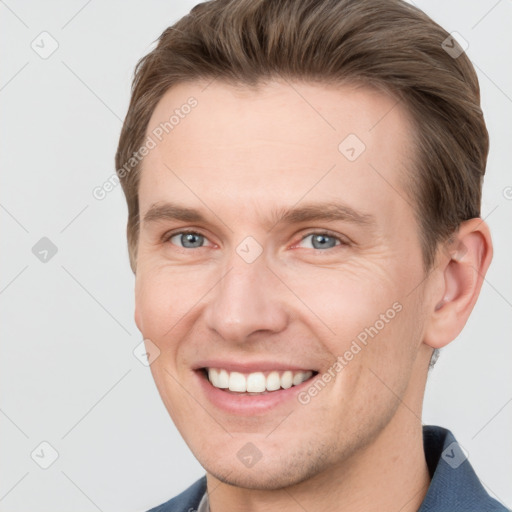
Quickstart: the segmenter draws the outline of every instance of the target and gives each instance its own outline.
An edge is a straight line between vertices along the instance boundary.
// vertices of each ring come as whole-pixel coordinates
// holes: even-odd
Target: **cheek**
[[[317,269],[310,275],[301,274],[294,282],[294,290],[307,306],[301,320],[309,323],[310,329],[318,334],[318,338],[331,359],[327,366],[331,368],[338,362],[333,372],[344,376],[335,385],[343,388],[338,391],[344,395],[357,393],[363,402],[373,395],[371,402],[388,403],[389,391],[379,378],[393,389],[401,390],[409,377],[402,372],[402,368],[409,368],[414,360],[421,337],[421,328],[417,300],[400,277],[369,266],[354,265],[339,270],[327,269]]]
[[[155,336],[162,337],[172,328],[178,328],[182,320],[192,311],[194,307],[204,296],[208,289],[208,276],[196,269],[161,267],[154,266],[151,270],[141,269],[137,274],[135,292],[135,298],[137,315],[140,320],[140,327],[143,334],[150,333]]]
[[[383,330],[381,316],[383,314],[386,327],[397,315],[395,304],[400,297],[399,289],[391,274],[382,272],[382,267],[353,263],[337,268],[311,268],[306,272],[293,271],[287,277],[288,282],[293,283],[293,289],[297,297],[302,300],[305,307],[303,319],[308,318],[312,328],[324,330],[327,337],[346,342],[352,340],[362,333],[361,337],[364,342],[364,331],[378,322],[378,331]]]
[[[190,435],[189,429],[190,423],[190,418],[194,418],[204,423],[208,422],[208,418],[205,407],[206,404],[199,405],[185,390],[186,388],[180,383],[181,376],[173,363],[173,358],[163,355],[153,362],[150,367],[153,379],[158,390],[161,399],[172,420],[186,441]]]

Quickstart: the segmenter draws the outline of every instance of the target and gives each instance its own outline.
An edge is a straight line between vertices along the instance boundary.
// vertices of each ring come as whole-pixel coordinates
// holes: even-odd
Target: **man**
[[[418,9],[398,0],[224,0],[201,4],[163,33],[156,48],[138,63],[130,105],[115,160],[129,208],[128,235],[130,262],[136,277],[136,323],[145,339],[154,378],[163,401],[182,436],[207,473],[205,477],[154,511],[300,510],[431,511],[506,510],[486,493],[451,433],[439,427],[422,427],[421,412],[427,372],[439,349],[457,337],[470,315],[492,257],[491,236],[480,214],[481,189],[488,149],[488,137],[480,106],[478,81],[471,63],[453,38]]]

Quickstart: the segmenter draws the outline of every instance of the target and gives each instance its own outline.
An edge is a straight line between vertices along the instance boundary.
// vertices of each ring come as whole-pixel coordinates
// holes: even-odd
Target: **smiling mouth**
[[[228,392],[239,394],[254,395],[261,395],[291,388],[313,378],[318,372],[313,370],[301,371],[295,371],[291,370],[242,373],[234,371],[230,371],[220,368],[202,368],[203,372],[207,379],[213,387]]]

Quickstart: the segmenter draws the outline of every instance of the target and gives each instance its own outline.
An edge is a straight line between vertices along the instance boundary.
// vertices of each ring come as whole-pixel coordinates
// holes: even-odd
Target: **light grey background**
[[[172,497],[204,473],[181,439],[160,400],[149,371],[131,353],[142,340],[133,320],[133,277],[128,264],[125,235],[126,208],[120,185],[99,202],[91,193],[114,173],[114,154],[128,101],[131,77],[136,61],[151,49],[153,41],[197,2],[189,1],[19,1],[0,1],[0,43],[1,161],[0,216],[2,235],[0,294],[2,344],[0,362],[1,418],[0,512],[143,511]],[[510,507],[512,503],[512,381],[510,377],[512,316],[512,130],[512,73],[510,69],[512,51],[512,2],[508,0],[416,0],[416,4],[451,32],[456,30],[469,44],[468,53],[480,76],[482,101],[492,142],[484,191],[483,216],[491,227],[496,253],[474,313],[460,337],[443,352],[430,378],[425,403],[424,423],[446,426],[455,433],[487,489]],[[49,237],[59,252],[42,263],[31,250],[42,237]],[[46,441],[58,452],[58,459],[46,470],[37,465],[51,462],[51,449],[39,443]],[[55,52],[44,60],[30,45],[34,45],[40,53],[51,50],[54,39],[59,44]]]

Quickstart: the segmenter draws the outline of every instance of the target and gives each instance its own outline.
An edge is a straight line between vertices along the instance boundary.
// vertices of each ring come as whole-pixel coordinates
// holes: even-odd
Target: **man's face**
[[[272,489],[299,482],[340,463],[370,444],[403,413],[399,399],[420,400],[430,351],[421,343],[426,314],[430,304],[420,248],[419,233],[410,199],[403,190],[403,176],[411,171],[410,122],[397,101],[372,89],[275,82],[256,90],[237,89],[216,80],[205,88],[206,83],[179,84],[168,91],[155,109],[146,133],[158,142],[143,161],[139,193],[141,219],[136,279],[136,322],[144,337],[159,348],[160,354],[150,368],[163,401],[182,436],[205,469],[219,479],[247,487]],[[184,108],[165,138],[160,127],[192,96],[198,101],[194,109]],[[215,386],[207,378],[208,369],[212,373]],[[239,391],[248,385],[251,393]]]

